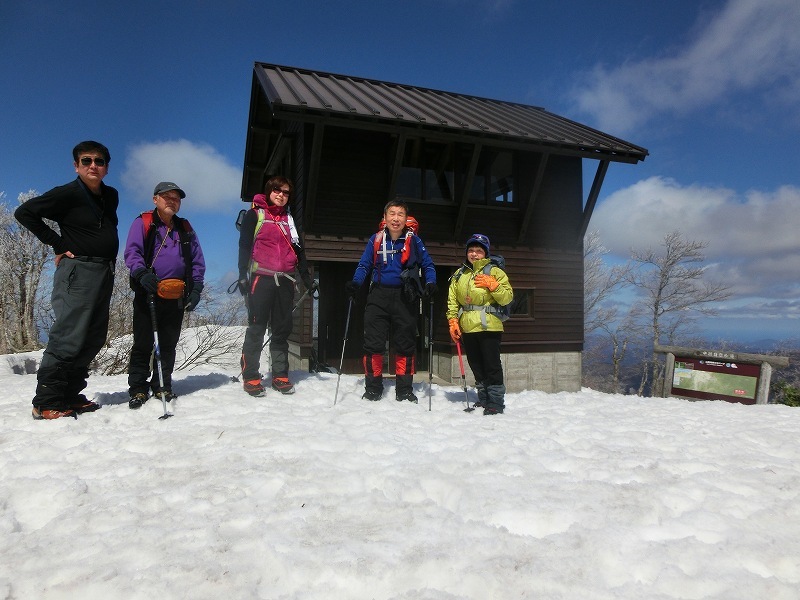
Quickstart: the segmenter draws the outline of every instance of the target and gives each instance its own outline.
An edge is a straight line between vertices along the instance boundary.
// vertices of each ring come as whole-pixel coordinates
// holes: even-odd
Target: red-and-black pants
[[[383,389],[383,359],[388,337],[395,355],[396,393],[401,394],[411,390],[415,371],[415,350],[416,344],[418,303],[404,301],[401,289],[373,284],[368,294],[364,317],[364,353],[363,360],[366,390],[381,393]]]

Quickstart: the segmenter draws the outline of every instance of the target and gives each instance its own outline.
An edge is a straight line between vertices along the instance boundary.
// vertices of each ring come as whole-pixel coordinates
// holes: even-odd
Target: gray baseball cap
[[[174,190],[179,194],[182,199],[186,197],[185,192],[178,186],[172,182],[161,182],[156,185],[154,191],[154,195],[159,195],[165,192]]]

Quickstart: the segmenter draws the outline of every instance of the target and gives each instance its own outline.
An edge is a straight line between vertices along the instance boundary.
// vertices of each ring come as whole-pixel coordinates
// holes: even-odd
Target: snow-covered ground
[[[208,367],[176,373],[174,417],[162,421],[162,403],[153,399],[138,412],[127,409],[126,376],[92,377],[86,394],[104,408],[76,419],[34,422],[29,415],[36,375],[13,373],[24,357],[0,356],[0,475],[0,598],[7,599],[391,599],[643,599],[796,600],[800,594],[800,409],[608,395],[590,390],[556,394],[529,392],[507,395],[507,414],[494,416],[463,412],[463,389],[434,385],[430,412],[426,384],[416,386],[421,404],[396,403],[392,389],[377,404],[360,399],[364,378],[342,375],[337,405],[333,405],[337,375],[293,372],[297,394],[251,399],[232,378],[237,368]]]

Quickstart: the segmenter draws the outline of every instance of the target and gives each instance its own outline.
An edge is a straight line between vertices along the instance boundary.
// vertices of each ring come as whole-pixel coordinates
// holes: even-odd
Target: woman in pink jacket
[[[264,194],[254,195],[252,208],[247,211],[240,228],[238,268],[239,272],[238,290],[246,297],[248,312],[248,324],[242,350],[241,362],[244,390],[252,396],[263,396],[265,392],[260,373],[260,357],[267,326],[271,328],[269,348],[272,367],[271,388],[284,394],[294,393],[294,388],[288,377],[288,338],[292,330],[292,311],[297,273],[312,294],[318,287],[309,274],[305,256],[288,205],[293,189],[292,181],[282,176],[274,176],[267,181]]]

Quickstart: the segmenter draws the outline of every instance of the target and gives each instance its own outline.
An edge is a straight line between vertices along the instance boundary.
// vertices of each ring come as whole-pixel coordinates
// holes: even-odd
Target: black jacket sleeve
[[[247,212],[240,226],[238,262],[239,279],[248,277],[256,226],[258,218],[256,211],[250,209]]]
[[[311,288],[312,281],[304,249],[298,244],[292,244],[294,250],[298,260],[297,270],[306,288]]]
[[[64,195],[62,190],[66,185],[49,191],[42,195],[24,202],[15,210],[14,215],[18,222],[32,233],[43,243],[53,247],[55,254],[62,254],[68,250],[63,239],[56,231],[46,224],[43,219],[58,220],[61,216],[59,204],[60,197]]]

